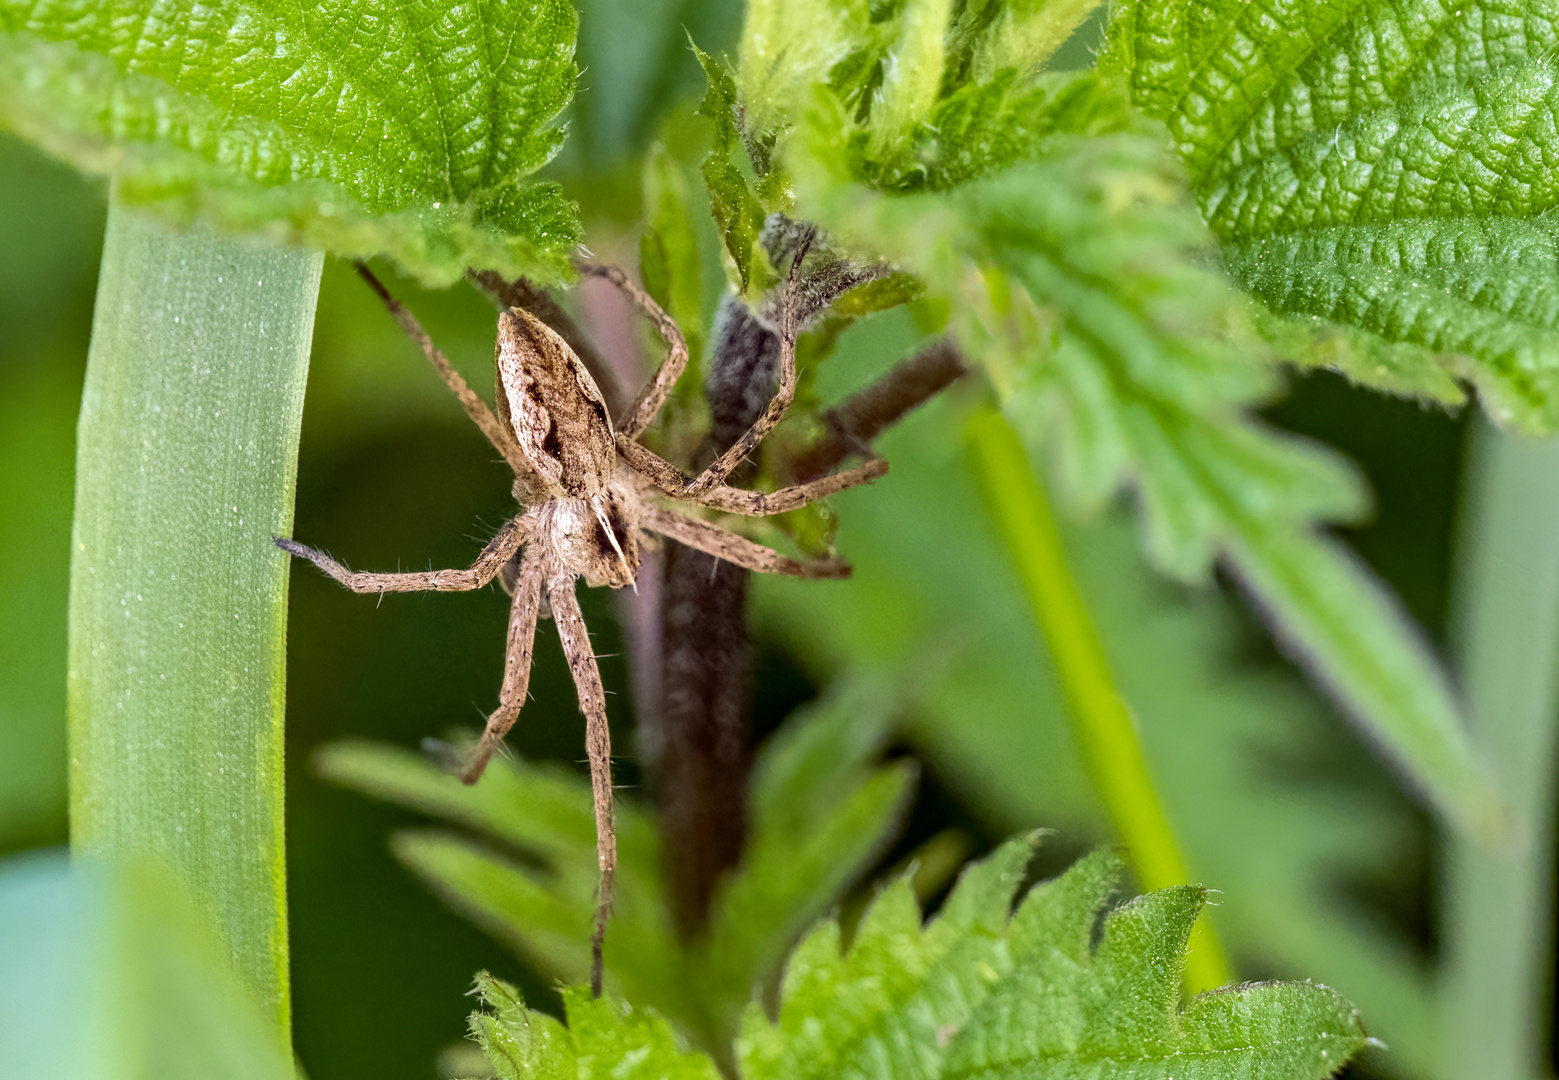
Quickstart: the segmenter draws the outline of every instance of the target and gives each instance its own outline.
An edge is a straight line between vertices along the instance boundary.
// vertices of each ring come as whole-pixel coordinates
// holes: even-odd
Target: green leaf
[[[896,148],[930,113],[939,98],[946,60],[945,39],[953,5],[951,0],[911,0],[901,8],[898,37],[882,60],[885,70],[878,94],[872,102],[869,153],[876,158]]]
[[[708,1056],[687,1051],[665,1020],[652,1011],[631,1009],[608,999],[592,999],[587,991],[576,987],[564,992],[567,1028],[549,1015],[526,1009],[517,989],[484,973],[478,974],[475,985],[489,1011],[472,1014],[471,1029],[500,1080],[531,1078],[633,1080],[720,1080],[721,1074]]]
[[[1308,985],[1231,989],[1201,996],[1182,1009],[1176,1007],[1186,938],[1203,902],[1203,890],[1188,885],[1149,895],[1106,916],[1098,948],[1089,948],[1098,912],[1121,870],[1118,857],[1106,852],[1085,859],[1059,880],[1033,890],[1008,924],[1004,917],[1029,849],[1024,841],[1013,841],[967,872],[941,912],[922,930],[918,910],[902,884],[880,895],[845,953],[827,925],[814,933],[792,959],[776,1025],[750,1010],[744,1036],[744,1076],[1081,1076],[1130,1061],[1133,1075],[1210,1077],[1242,1072],[1271,1077],[1330,1076],[1366,1042],[1356,1012],[1330,990]]]
[[[809,93],[811,87],[866,68],[879,59],[892,31],[892,19],[874,26],[869,0],[752,0],[748,6],[737,59],[737,83],[752,131],[759,132],[782,126],[799,98]]]
[[[115,177],[121,198],[182,222],[200,220],[359,258],[388,254],[428,283],[449,283],[470,264],[514,275],[562,276],[579,231],[574,212],[555,186],[528,179],[558,150],[564,134],[555,119],[573,95],[575,14],[566,0],[526,0],[437,11],[386,9],[362,0],[316,8],[181,0],[172,6],[145,0],[110,7],[86,0],[3,0],[0,4],[0,121],[83,169]]]
[[[546,1014],[529,1012],[516,988],[483,971],[475,977],[476,990],[491,1012],[478,1011],[470,1016],[469,1024],[472,1036],[479,1044],[500,1080],[520,1080],[529,1076],[551,1080],[573,1080],[578,1076],[577,1065],[568,1031],[557,1019]]]
[[[905,878],[881,891],[845,949],[837,921],[823,922],[799,945],[789,962],[775,1021],[756,1004],[748,1006],[737,1048],[741,1075],[752,1080],[817,1077],[1098,1076],[1214,1078],[1247,1074],[1278,1080],[1331,1077],[1367,1040],[1354,1009],[1336,993],[1307,983],[1230,987],[1178,1005],[1178,987],[1187,934],[1203,902],[1203,889],[1184,886],[1149,895],[1105,915],[1097,948],[1092,945],[1101,909],[1117,884],[1121,859],[1108,851],[1084,859],[1058,880],[1034,888],[1009,920],[1009,911],[1032,851],[1033,838],[1019,838],[967,869],[940,911],[926,924]],[[512,988],[484,978],[477,983],[494,1014],[478,1014],[472,1022],[501,1077],[564,1075],[714,1077],[710,1059],[687,1053],[661,1017],[572,989],[564,995],[569,1028],[561,1034],[550,1019],[524,1010]]]
[[[947,85],[988,84],[1005,68],[1024,76],[1048,60],[1097,6],[1100,0],[966,0],[949,27]]]
[[[1545,4],[1494,2],[1389,6],[1285,4],[1275,11],[1233,3],[1184,4],[1129,0],[1119,6],[1107,63],[1129,79],[1137,104],[1166,123],[1230,270],[1260,301],[1275,339],[1303,361],[1336,367],[1360,382],[1456,405],[1463,397],[1456,380],[1470,382],[1498,423],[1533,433],[1559,430],[1559,287],[1553,273],[1556,233],[1549,214],[1559,203],[1559,177],[1551,151],[1559,132],[1559,92],[1550,58],[1559,41],[1559,29]]]
[[[625,797],[617,801],[619,867],[605,953],[608,986],[668,1017],[691,1043],[725,1056],[753,987],[771,979],[794,939],[853,883],[891,835],[915,775],[906,765],[872,766],[886,738],[894,697],[874,681],[863,681],[793,721],[760,753],[753,773],[751,833],[743,862],[716,897],[706,938],[689,948],[677,936],[657,838],[644,811]],[[319,760],[326,777],[475,829],[481,839],[428,830],[398,834],[393,843],[396,854],[456,906],[551,976],[581,982],[590,969],[590,935],[597,881],[591,801],[586,778],[517,761],[497,760],[483,783],[470,788],[409,752],[362,744],[344,744],[329,749]],[[526,852],[528,862],[514,860],[513,851]]]
[[[1161,569],[1189,581],[1203,578],[1215,557],[1231,559],[1282,637],[1440,810],[1472,835],[1495,837],[1504,828],[1498,803],[1464,736],[1458,707],[1416,630],[1378,588],[1311,535],[1315,522],[1356,519],[1366,507],[1362,486],[1336,456],[1271,430],[1249,414],[1278,390],[1244,302],[1206,262],[1215,241],[1183,187],[1183,175],[1156,131],[1130,116],[1116,81],[1093,73],[1050,79],[1038,75],[948,89],[938,108],[951,110],[964,94],[965,133],[975,133],[967,153],[928,123],[894,149],[879,150],[879,124],[906,131],[908,112],[878,117],[877,101],[893,99],[897,68],[889,64],[879,91],[855,109],[828,84],[787,91],[792,105],[779,159],[795,185],[798,213],[865,251],[887,257],[926,280],[928,297],[946,304],[954,334],[985,372],[1014,426],[1051,461],[1061,497],[1074,507],[1094,510],[1128,485],[1141,497],[1148,554]],[[1351,579],[1367,615],[1355,623],[1334,592],[1289,589],[1284,580],[1296,547],[1306,546],[1332,580]],[[1164,56],[1170,68],[1198,50],[1183,42]],[[1171,27],[1138,30],[1149,52]],[[921,6],[909,5],[876,29],[893,28]]]

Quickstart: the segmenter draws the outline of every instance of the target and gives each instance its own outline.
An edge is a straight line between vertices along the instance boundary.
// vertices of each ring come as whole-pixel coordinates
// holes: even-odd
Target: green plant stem
[[[984,501],[1019,574],[1062,685],[1080,755],[1120,840],[1127,846],[1142,887],[1153,891],[1192,880],[1155,788],[1130,709],[1115,686],[1104,651],[1070,568],[1045,490],[1016,433],[997,410],[987,407],[974,414],[969,425],[973,464]],[[1206,916],[1198,920],[1186,966],[1186,985],[1195,992],[1232,982],[1228,963]]]
[[[79,427],[69,610],[68,722],[72,851],[130,861],[152,859],[167,865],[222,932],[234,967],[284,1042],[290,1044],[284,849],[282,732],[287,561],[271,539],[290,532],[304,385],[322,255],[223,237],[208,231],[174,232],[111,199]]]
[[[1494,761],[1503,795],[1515,818],[1514,841],[1502,850],[1489,850],[1454,834],[1446,840],[1446,899],[1443,928],[1446,955],[1442,985],[1440,1075],[1446,1079],[1525,1080],[1547,1075],[1545,1023],[1551,1013],[1554,787],[1559,728],[1559,438],[1538,440],[1497,433],[1481,422],[1475,431],[1466,482],[1457,573],[1455,628],[1473,733]]]

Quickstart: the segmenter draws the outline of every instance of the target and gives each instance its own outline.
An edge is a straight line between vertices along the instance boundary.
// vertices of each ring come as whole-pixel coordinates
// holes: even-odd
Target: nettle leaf
[[[1502,425],[1540,434],[1559,430],[1559,233],[1550,213],[1559,205],[1559,90],[1552,57],[1559,40],[1559,18],[1548,4],[1485,0],[1448,5],[1185,4],[1127,0],[1119,8],[1106,63],[1126,73],[1138,104],[1166,122],[1230,270],[1261,301],[1263,330],[1290,356],[1339,369],[1358,382],[1450,404],[1461,402],[1463,382],[1475,387],[1489,413]]]
[[[82,169],[114,177],[118,197],[182,222],[199,220],[354,257],[388,255],[431,285],[453,282],[468,265],[552,279],[562,276],[579,233],[575,210],[554,185],[529,178],[558,151],[564,135],[556,119],[573,95],[576,17],[567,0],[524,0],[443,8],[393,7],[357,0],[316,7],[259,3],[137,0],[109,5],[90,0],[0,0],[0,121]]]
[[[619,865],[605,954],[607,987],[667,1017],[687,1040],[725,1060],[752,988],[774,977],[786,952],[811,922],[845,893],[894,834],[915,775],[908,763],[873,764],[884,746],[896,697],[879,682],[862,679],[797,717],[766,745],[754,763],[749,840],[742,865],[729,877],[712,904],[708,933],[691,947],[677,935],[657,834],[647,811],[625,796],[615,802]],[[397,855],[451,903],[548,975],[571,982],[584,981],[590,969],[590,936],[598,878],[593,815],[588,778],[512,759],[495,760],[482,784],[468,787],[410,751],[348,742],[321,754],[320,769],[330,779],[468,828],[477,838],[441,830],[404,831],[391,842]]]
[[[816,1077],[929,1078],[978,1075],[1041,1078],[1124,1075],[1167,1080],[1257,1075],[1274,1080],[1330,1077],[1368,1041],[1353,1007],[1330,989],[1309,984],[1257,984],[1212,992],[1179,1006],[1179,984],[1187,937],[1204,899],[1204,890],[1186,885],[1142,898],[1106,914],[1095,946],[1099,917],[1122,872],[1119,857],[1107,851],[1084,859],[1060,879],[1034,888],[1009,918],[1032,848],[1032,837],[1009,841],[989,858],[968,868],[938,914],[926,924],[907,880],[899,880],[879,893],[845,948],[838,923],[831,919],[814,929],[791,956],[774,1021],[750,1004],[736,1046],[741,1075],[751,1080]],[[522,1007],[512,988],[483,978],[477,983],[492,1013],[476,1015],[472,1023],[499,1075],[506,1077],[563,1075],[713,1077],[712,1061],[686,1052],[660,1017],[570,990],[565,996],[568,1028]]]
[[[747,101],[747,116],[778,115],[778,161],[794,184],[797,215],[816,221],[847,243],[894,261],[926,282],[928,299],[945,305],[953,333],[986,375],[1014,424],[1051,463],[1062,496],[1074,507],[1096,509],[1126,486],[1139,493],[1149,555],[1159,568],[1186,580],[1202,579],[1214,558],[1226,559],[1246,582],[1283,642],[1451,820],[1486,837],[1504,828],[1496,799],[1468,744],[1455,699],[1432,654],[1397,604],[1340,546],[1314,532],[1314,522],[1355,520],[1368,506],[1362,486],[1347,465],[1326,449],[1271,430],[1250,414],[1278,390],[1263,341],[1251,330],[1248,304],[1206,258],[1217,242],[1185,188],[1183,167],[1164,146],[1163,128],[1142,119],[1127,100],[1175,87],[1185,66],[1223,40],[1208,27],[1160,48],[1181,6],[1164,7],[1169,24],[1138,27],[1142,76],[1134,83],[1093,72],[1050,74],[1038,70],[1049,44],[982,81],[958,33],[943,40],[943,71],[937,94],[925,96],[925,20],[944,10],[932,0],[907,0],[856,41],[874,77],[855,76],[844,94],[838,74],[806,87],[738,76],[744,92],[782,95],[761,109]],[[983,45],[991,55],[1022,56],[1021,34]],[[774,41],[785,40],[771,11],[761,29]],[[1254,83],[1231,81],[1231,96]]]

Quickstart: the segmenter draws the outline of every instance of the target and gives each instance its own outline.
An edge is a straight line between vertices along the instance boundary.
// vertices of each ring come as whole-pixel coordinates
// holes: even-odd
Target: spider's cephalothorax
[[[794,393],[797,314],[794,268],[778,307],[780,350],[779,388],[759,421],[697,477],[689,477],[636,441],[657,415],[689,358],[681,334],[659,306],[614,268],[586,265],[581,270],[610,278],[649,316],[669,347],[665,360],[615,426],[600,392],[581,360],[556,332],[520,307],[499,315],[496,355],[497,415],[465,383],[406,310],[393,300],[365,266],[358,269],[458,397],[468,414],[514,470],[514,493],[524,510],[503,525],[469,568],[407,573],[354,572],[325,554],[284,538],[275,541],[287,552],[310,561],[351,590],[370,593],[476,589],[498,578],[513,597],[499,704],[459,774],[467,784],[476,781],[514,723],[526,698],[536,625],[545,608],[555,623],[586,720],[601,877],[592,952],[592,989],[599,995],[603,971],[602,946],[616,863],[608,730],[604,690],[574,590],[575,580],[621,588],[635,583],[645,534],[658,534],[750,570],[808,577],[845,577],[849,566],[831,558],[799,563],[722,527],[672,510],[667,502],[681,501],[724,512],[759,516],[780,513],[884,474],[887,465],[877,460],[808,483],[765,493],[727,487],[724,481],[783,415]]]

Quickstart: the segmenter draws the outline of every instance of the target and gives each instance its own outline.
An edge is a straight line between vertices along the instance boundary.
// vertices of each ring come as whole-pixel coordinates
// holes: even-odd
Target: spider
[[[499,701],[471,755],[458,770],[465,783],[476,783],[526,701],[537,621],[547,609],[556,624],[586,722],[600,878],[592,943],[591,991],[601,994],[604,938],[616,864],[608,724],[601,678],[575,593],[575,580],[619,588],[635,583],[645,534],[657,534],[750,570],[815,578],[846,577],[850,567],[833,557],[800,563],[717,525],[673,510],[662,503],[674,499],[722,512],[758,516],[780,513],[883,475],[887,465],[879,459],[811,482],[764,493],[729,487],[723,482],[783,417],[796,389],[795,344],[800,319],[797,269],[804,251],[795,254],[778,303],[780,366],[777,391],[751,429],[696,477],[689,477],[637,441],[657,416],[688,360],[687,347],[674,321],[618,268],[581,262],[580,272],[608,278],[649,318],[666,345],[666,357],[615,426],[592,376],[571,348],[547,325],[518,306],[506,309],[498,317],[496,415],[453,368],[418,322],[361,263],[358,270],[462,404],[465,411],[514,471],[513,494],[524,509],[502,526],[469,568],[407,573],[356,572],[322,552],[281,537],[275,541],[286,553],[306,559],[353,592],[471,591],[498,579],[513,596]]]

